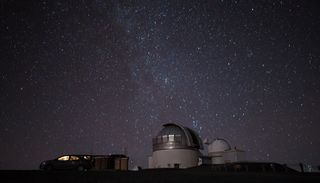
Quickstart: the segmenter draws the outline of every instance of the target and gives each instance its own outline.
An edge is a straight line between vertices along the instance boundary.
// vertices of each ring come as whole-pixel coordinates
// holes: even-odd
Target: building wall
[[[228,151],[227,153],[226,151],[225,157],[226,161],[230,162],[245,161],[246,159],[245,152],[239,151]]]
[[[102,156],[94,157],[94,161],[95,161],[93,169],[98,170],[112,169],[117,170],[128,170],[128,162],[129,158],[127,157],[113,157],[106,155],[107,156]]]
[[[170,150],[162,150],[154,151],[152,156],[153,157],[149,159],[149,168],[173,168],[179,164],[179,168],[186,168],[196,166],[198,165],[199,158],[201,154],[200,152],[196,150],[186,149],[172,149]]]
[[[245,152],[241,151],[236,151],[232,150],[230,151],[218,152],[212,153],[214,152],[209,153],[209,156],[212,157],[212,164],[219,164],[230,163],[240,161],[245,161],[246,159]]]
[[[149,156],[148,159],[148,168],[155,168],[154,165],[152,156]]]
[[[217,154],[219,155],[212,156],[212,164],[222,164],[226,163],[226,161],[224,155],[225,154]]]

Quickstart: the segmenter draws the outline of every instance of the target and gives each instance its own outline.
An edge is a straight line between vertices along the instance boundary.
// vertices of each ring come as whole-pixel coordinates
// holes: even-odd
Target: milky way
[[[130,166],[139,165],[146,168],[148,154],[152,153],[151,138],[157,134],[163,124],[173,122],[187,126],[198,132],[202,138],[214,139],[218,137],[227,139],[232,145],[247,152],[247,159],[251,161],[273,161],[283,163],[297,163],[301,162],[316,165],[320,164],[320,112],[320,44],[320,12],[316,1],[178,1],[54,1],[15,1],[5,0],[0,3],[0,60],[0,143],[0,169],[37,169],[42,160],[51,159],[59,155],[69,153],[75,154],[88,153],[98,154],[127,153],[130,158]]]

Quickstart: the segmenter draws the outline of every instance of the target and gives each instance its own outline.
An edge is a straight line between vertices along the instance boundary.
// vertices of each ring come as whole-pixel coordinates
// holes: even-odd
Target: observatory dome
[[[159,150],[172,149],[203,149],[203,146],[202,141],[198,135],[192,130],[186,127],[176,124],[170,123],[162,125],[164,128],[159,132],[155,138],[153,138],[153,151]]]
[[[208,153],[222,152],[226,151],[231,150],[231,146],[230,145],[226,140],[219,138],[215,139],[210,145],[209,143],[208,149]]]

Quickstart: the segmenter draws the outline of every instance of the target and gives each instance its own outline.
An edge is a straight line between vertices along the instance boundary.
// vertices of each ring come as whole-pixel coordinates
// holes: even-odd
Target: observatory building
[[[186,168],[190,167],[197,166],[199,162],[199,158],[202,156],[200,151],[203,147],[202,141],[198,135],[194,131],[189,128],[177,124],[169,123],[163,125],[163,129],[158,133],[156,137],[152,139],[153,141],[153,151],[152,156],[150,156],[148,160],[149,168]]]
[[[214,140],[212,141],[214,142],[209,143],[208,148],[208,156],[211,160],[211,164],[222,164],[235,162],[240,161],[244,161],[245,159],[245,151],[237,149],[236,146],[233,150],[230,145],[225,139],[218,138]]]
[[[173,123],[163,124],[163,129],[152,140],[153,147],[153,151],[152,155],[148,159],[148,168],[184,168],[193,167],[204,164],[207,165],[232,163],[234,162],[245,161],[245,151],[235,148],[237,147],[231,148],[230,144],[226,140],[221,138],[217,138],[210,142],[206,139],[204,144],[208,145],[208,151],[204,155],[199,151],[203,149],[203,143],[201,139],[196,132],[187,127]]]

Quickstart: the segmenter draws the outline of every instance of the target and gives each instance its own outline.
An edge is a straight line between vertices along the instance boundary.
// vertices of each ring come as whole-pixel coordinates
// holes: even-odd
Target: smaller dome
[[[208,149],[208,153],[222,152],[225,151],[231,150],[231,146],[230,145],[226,140],[219,138],[218,138],[213,141],[213,142],[209,144]]]

